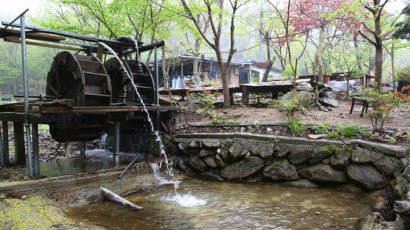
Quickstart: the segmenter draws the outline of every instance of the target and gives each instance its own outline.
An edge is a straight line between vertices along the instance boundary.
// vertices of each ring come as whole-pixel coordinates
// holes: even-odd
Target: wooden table
[[[365,98],[357,97],[353,97],[352,100],[351,108],[350,110],[350,114],[352,114],[354,106],[356,102],[356,101],[361,102],[362,102],[362,108],[360,117],[362,117],[365,112],[367,115],[369,104],[369,103]]]

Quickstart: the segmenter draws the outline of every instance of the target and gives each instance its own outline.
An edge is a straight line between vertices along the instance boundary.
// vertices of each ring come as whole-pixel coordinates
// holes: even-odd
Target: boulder
[[[338,101],[336,99],[326,98],[322,98],[321,103],[326,106],[329,106],[334,108],[338,108]]]
[[[286,182],[286,184],[290,184],[289,185],[301,188],[315,188],[319,186],[307,179],[297,179],[299,180],[288,182]]]
[[[280,159],[282,160],[277,160],[273,162],[264,168],[263,173],[264,176],[276,181],[289,180],[296,180],[298,179],[298,175],[295,166],[290,164],[287,159]]]
[[[330,158],[330,165],[335,168],[338,169],[345,169],[349,163],[350,155],[349,153],[343,150],[338,150],[340,151],[336,151]]]
[[[273,143],[269,143],[266,141],[260,141],[254,140],[249,143],[247,143],[251,146],[251,150],[254,155],[258,155],[263,158],[267,158],[272,156],[273,153],[274,145]]]
[[[224,168],[225,166],[225,164],[220,155],[216,155],[215,157],[215,161],[219,167]]]
[[[216,149],[220,147],[221,145],[221,144],[220,140],[212,139],[206,139],[202,140],[203,147],[204,146],[208,148],[212,148]]]
[[[313,149],[311,146],[303,145],[293,145],[289,152],[291,152],[288,158],[290,163],[296,165],[303,163],[309,160],[312,156],[314,150]]]
[[[185,160],[183,158],[179,158],[177,162],[178,167],[182,170],[184,171],[188,168],[187,167],[185,163]]]
[[[330,166],[326,164],[318,164],[316,165],[301,169],[300,171],[300,175],[306,178],[315,182],[322,183],[342,183],[347,182],[347,179],[345,174],[343,171],[339,171],[334,169]]]
[[[201,178],[209,180],[219,181],[223,181],[223,178],[216,172],[210,171],[205,172],[201,173]]]
[[[275,157],[280,157],[278,158],[286,157],[290,152],[290,148],[295,145],[293,145],[278,143],[274,145],[274,149],[273,156]]]
[[[370,164],[354,165],[353,164],[348,166],[347,171],[349,178],[360,186],[368,190],[374,190],[382,188],[386,186],[388,182],[386,177],[371,165]]]
[[[233,159],[237,159],[241,157],[246,155],[249,151],[250,153],[252,146],[248,144],[250,143],[245,143],[245,140],[239,139],[235,139],[233,143],[229,149],[229,156]]]
[[[395,177],[399,176],[401,172],[402,168],[399,160],[396,159],[392,157],[384,156],[379,160],[375,161],[374,164],[378,170],[388,175],[392,175]]]
[[[295,89],[297,90],[295,91],[304,91],[313,92],[314,90],[310,83],[304,82],[299,83],[297,84]]]
[[[189,161],[188,162],[189,166],[198,171],[205,171],[206,167],[205,163],[204,163],[198,155],[190,157]]]
[[[206,157],[212,155],[216,154],[212,151],[210,151],[206,149],[201,149],[199,153],[200,157]]]
[[[317,148],[313,151],[311,159],[309,160],[309,164],[315,164],[320,162],[324,159],[329,156],[333,154],[332,150],[330,150],[326,148]]]
[[[296,93],[296,97],[299,103],[299,107],[304,106],[302,107],[309,108],[315,97],[313,92],[303,91],[297,91]],[[282,100],[283,100],[289,103],[292,101],[292,92],[288,92],[279,99]]]
[[[216,162],[214,157],[213,156],[209,156],[203,159],[203,160],[206,164],[207,165],[212,168],[216,168],[218,166]]]
[[[252,175],[258,171],[263,168],[264,164],[263,160],[261,158],[253,156],[251,156],[238,162],[232,164],[228,166],[221,171],[221,176],[229,180],[245,178]]]
[[[357,147],[353,149],[352,152],[351,158],[353,162],[360,163],[366,163],[373,162],[379,160],[383,157],[383,155],[369,150],[365,148]]]
[[[188,148],[193,149],[201,147],[200,146],[200,145],[198,141],[190,141],[187,146]]]

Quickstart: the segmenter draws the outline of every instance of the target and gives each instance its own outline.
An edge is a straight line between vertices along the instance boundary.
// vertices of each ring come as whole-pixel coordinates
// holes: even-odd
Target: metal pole
[[[159,105],[159,81],[158,64],[158,53],[157,51],[158,49],[155,45],[154,50],[154,56],[155,66],[155,70],[156,86],[155,85],[156,93],[156,103],[158,107]],[[160,115],[159,110],[157,110],[157,119],[156,128],[158,132],[159,130],[159,129],[160,119],[159,121]]]
[[[32,132],[33,156],[33,175],[35,176],[39,176],[40,172],[39,163],[39,141],[38,128],[38,124],[36,123],[37,124],[32,124]]]
[[[22,57],[22,61],[24,84],[24,100],[25,116],[26,138],[27,143],[28,165],[28,174],[29,178],[33,178],[33,163],[31,147],[31,142],[30,125],[27,118],[29,110],[28,86],[27,69],[26,45],[25,26],[25,18],[23,14],[20,18],[21,30],[21,37]]]

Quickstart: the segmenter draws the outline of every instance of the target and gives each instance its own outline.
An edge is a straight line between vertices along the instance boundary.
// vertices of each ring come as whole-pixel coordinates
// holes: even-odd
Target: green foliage
[[[331,144],[331,145],[323,147],[322,150],[329,153],[333,153],[340,150],[340,147],[334,144]]]
[[[299,108],[299,102],[297,98],[296,97],[292,97],[291,101],[283,100],[277,100],[276,105],[276,106],[280,111],[284,111],[286,115],[287,122],[290,126],[290,123],[294,120],[293,118],[294,112],[298,110]]]
[[[372,137],[372,133],[368,131],[364,131],[364,132],[363,136],[368,139],[370,139]]]
[[[341,127],[341,135],[348,138],[355,137],[361,135],[363,135],[364,131],[363,130],[360,126],[356,125],[345,125]]]
[[[408,66],[405,66],[398,70],[397,72],[394,80],[397,81],[410,81],[410,65],[406,65]]]
[[[393,34],[393,37],[397,39],[405,39],[410,40],[410,2],[407,2],[407,6],[402,10],[401,14],[404,15],[405,15],[403,20],[401,20],[395,24],[396,29],[395,30]]]
[[[335,139],[339,139],[340,135],[338,131],[331,130],[327,132],[327,135],[330,137],[328,138]]]
[[[328,123],[323,121],[320,125],[312,127],[312,131],[316,134],[322,134],[327,133],[329,128],[329,124]]]
[[[306,128],[306,126],[302,121],[302,120],[296,117],[293,117],[290,122],[289,125],[290,130],[293,136],[297,136],[301,135]]]
[[[396,143],[396,139],[393,137],[389,137],[389,144],[395,144]]]
[[[407,96],[399,93],[388,92],[379,91],[371,88],[366,88],[361,91],[365,99],[371,104],[373,108],[368,111],[367,117],[371,122],[373,128],[373,132],[377,132],[381,134],[382,133],[384,124],[387,122],[389,123],[389,116],[392,109],[399,107],[401,103],[403,103],[406,97]]]

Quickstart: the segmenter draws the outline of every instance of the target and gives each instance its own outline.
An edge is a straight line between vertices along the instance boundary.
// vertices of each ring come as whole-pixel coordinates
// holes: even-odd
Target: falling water
[[[136,93],[143,107],[143,109],[147,116],[146,115],[149,124],[150,124],[151,131],[156,137],[155,141],[156,140],[159,144],[161,153],[164,157],[167,170],[167,174],[173,178],[174,178],[174,174],[173,173],[170,169],[168,165],[168,158],[166,154],[162,140],[159,135],[158,131],[154,129],[154,125],[152,121],[149,113],[144,102],[143,101],[141,96],[137,88],[131,75],[125,67],[122,61],[112,49],[112,48],[102,42],[98,42],[100,44],[106,48],[118,61],[127,77],[129,78]],[[137,51],[137,61],[138,59],[138,50]],[[137,49],[138,49],[138,45],[136,42],[136,45]]]

